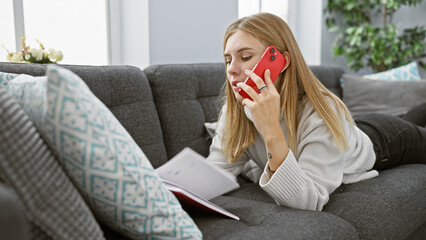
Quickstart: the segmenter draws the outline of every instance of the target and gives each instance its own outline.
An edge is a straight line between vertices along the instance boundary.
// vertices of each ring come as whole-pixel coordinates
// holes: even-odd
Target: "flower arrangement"
[[[25,36],[21,37],[21,51],[13,52],[6,49],[7,53],[7,59],[9,62],[30,63],[57,63],[63,59],[63,55],[61,51],[50,48],[47,51],[41,42],[37,40],[41,48],[32,48],[26,45]]]

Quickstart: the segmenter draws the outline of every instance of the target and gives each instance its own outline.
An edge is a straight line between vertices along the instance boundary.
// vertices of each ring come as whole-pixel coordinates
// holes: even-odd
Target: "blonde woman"
[[[397,163],[412,161],[420,162],[426,152],[426,130],[401,119],[389,116],[387,121],[379,114],[367,115],[355,123],[343,102],[331,92],[325,88],[309,69],[287,24],[277,16],[265,12],[240,19],[231,24],[226,31],[224,39],[224,57],[226,64],[227,79],[225,88],[225,100],[207,160],[237,175],[241,172],[245,164],[251,159],[264,170],[259,181],[260,185],[278,204],[298,209],[321,210],[328,201],[331,193],[343,183],[352,183],[378,176],[378,170],[390,167]],[[269,44],[275,46],[287,60],[284,70],[273,83],[268,70],[265,71],[265,82],[251,71]],[[250,87],[242,82],[250,76],[261,91],[259,95]],[[243,98],[239,93],[240,88],[248,93],[253,100]],[[398,145],[396,149],[389,150],[390,144]],[[409,130],[401,134],[400,126]],[[400,140],[389,144],[389,138]],[[408,141],[410,149],[403,144]]]

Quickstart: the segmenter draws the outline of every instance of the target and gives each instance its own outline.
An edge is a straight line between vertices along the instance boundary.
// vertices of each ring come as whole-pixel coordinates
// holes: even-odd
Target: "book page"
[[[235,176],[225,170],[211,164],[205,161],[205,158],[190,148],[186,148],[166,163],[155,170],[161,178],[181,186],[198,195],[208,200],[226,193],[239,187]]]

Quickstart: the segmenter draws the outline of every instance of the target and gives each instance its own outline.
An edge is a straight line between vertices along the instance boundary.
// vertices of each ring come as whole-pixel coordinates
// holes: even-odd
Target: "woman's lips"
[[[240,88],[237,86],[237,83],[240,81],[235,80],[234,79],[231,83],[234,90],[235,91],[237,91],[238,92]]]

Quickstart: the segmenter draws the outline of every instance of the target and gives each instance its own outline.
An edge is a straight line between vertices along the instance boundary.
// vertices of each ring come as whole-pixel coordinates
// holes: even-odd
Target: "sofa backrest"
[[[224,69],[224,64],[218,63],[205,63],[203,64],[175,64],[150,66],[144,70],[150,83],[161,123],[165,145],[166,145],[167,155],[169,159],[178,153],[185,147],[189,147],[196,151],[202,155],[207,156],[209,152],[210,140],[204,126],[204,122],[216,122],[221,104],[218,97],[226,78]]]
[[[69,69],[78,75],[84,80],[95,95],[107,106],[128,131],[150,160],[154,168],[161,166],[185,147],[190,147],[204,156],[208,155],[211,141],[204,126],[204,122],[216,122],[221,105],[219,95],[226,78],[224,63],[204,63],[202,64],[174,64],[150,66],[142,71],[136,67],[126,66],[98,66],[60,65]],[[341,97],[340,78],[343,73],[342,69],[336,67],[312,66],[311,70],[326,87]],[[46,64],[28,64],[0,63],[0,72],[23,73],[35,76],[41,76],[45,74]]]
[[[60,65],[71,70],[83,79],[92,91],[111,111],[128,131],[135,141],[141,148],[150,160],[153,166],[157,167],[168,160],[162,136],[162,132],[157,112],[151,90],[145,74],[139,68],[128,66],[91,66],[69,65]],[[0,72],[17,73],[24,73],[29,75],[38,76],[45,75],[47,65],[34,64],[0,63]]]
[[[342,91],[340,79],[344,72],[342,68],[331,66],[310,66],[310,68],[314,75],[321,81],[324,86],[335,94],[340,98],[342,98]]]
[[[175,64],[150,66],[144,70],[150,83],[161,123],[165,145],[167,150],[167,155],[169,159],[175,155],[186,146],[190,147],[202,155],[207,156],[209,152],[210,140],[204,126],[204,122],[216,122],[221,107],[220,92],[226,79],[224,64],[218,63],[205,63],[203,64]],[[325,86],[340,97],[342,92],[339,80],[343,73],[342,69],[336,67],[318,66],[312,66],[311,70]]]

